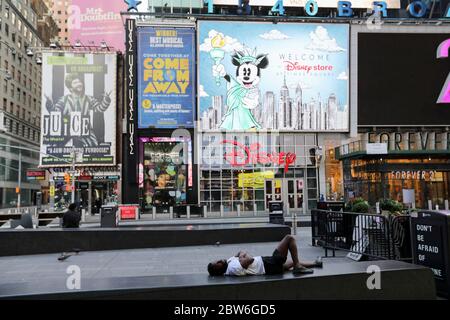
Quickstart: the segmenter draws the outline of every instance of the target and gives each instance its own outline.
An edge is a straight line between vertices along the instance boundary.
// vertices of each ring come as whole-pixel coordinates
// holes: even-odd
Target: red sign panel
[[[120,213],[120,219],[123,220],[129,219],[133,219],[133,220],[137,218],[137,206],[121,206],[119,207]]]
[[[86,175],[80,175],[78,178],[79,181],[90,181],[92,180],[92,176]]]
[[[27,180],[45,180],[46,176],[46,170],[27,170]]]

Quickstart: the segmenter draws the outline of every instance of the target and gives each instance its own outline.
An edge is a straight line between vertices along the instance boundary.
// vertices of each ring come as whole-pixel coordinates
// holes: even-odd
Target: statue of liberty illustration
[[[242,51],[236,51],[232,56],[232,63],[236,68],[236,77],[231,76],[226,72],[223,64],[219,63],[214,64],[212,69],[213,75],[216,79],[222,77],[227,81],[227,96],[226,100],[227,110],[222,119],[220,129],[229,130],[240,130],[261,129],[261,125],[255,119],[251,111],[260,105],[259,98],[260,94],[259,85],[261,78],[261,69],[267,68],[269,62],[266,54],[256,54],[256,48],[251,52],[247,47]]]

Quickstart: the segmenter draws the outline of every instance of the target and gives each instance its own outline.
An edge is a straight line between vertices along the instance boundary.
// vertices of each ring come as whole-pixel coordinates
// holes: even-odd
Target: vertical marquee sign
[[[137,195],[137,161],[138,157],[137,140],[137,134],[136,130],[137,126],[137,116],[135,108],[136,104],[136,50],[137,46],[136,39],[136,23],[134,19],[127,19],[126,21],[125,54],[126,61],[125,64],[125,77],[126,88],[125,99],[127,126],[124,152],[125,180],[127,185],[124,186],[124,190],[129,190],[124,195],[124,202],[128,203],[138,199],[126,199]],[[136,188],[136,190],[129,189],[131,188]]]

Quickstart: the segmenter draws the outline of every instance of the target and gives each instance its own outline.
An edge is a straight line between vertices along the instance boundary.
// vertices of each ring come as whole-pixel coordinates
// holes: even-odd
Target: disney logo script
[[[288,170],[290,165],[294,164],[296,159],[296,154],[289,152],[279,152],[281,153],[273,152],[269,153],[261,150],[261,145],[258,143],[253,143],[248,147],[236,141],[232,140],[225,140],[220,143],[223,144],[230,144],[236,147],[230,152],[224,154],[224,158],[234,167],[239,166],[244,166],[248,164],[260,164],[264,165],[270,163],[281,166],[282,164],[284,167],[285,174]]]

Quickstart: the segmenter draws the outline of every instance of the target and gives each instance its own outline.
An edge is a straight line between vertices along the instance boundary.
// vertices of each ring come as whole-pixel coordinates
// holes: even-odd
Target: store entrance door
[[[282,196],[282,189],[283,179],[266,179],[265,182],[265,208],[267,212],[269,209],[269,202],[274,201],[283,201]]]
[[[304,186],[303,179],[295,178],[297,179],[267,179],[265,182],[265,193],[266,211],[270,210],[268,205],[270,201],[283,201],[284,210],[285,210],[287,215],[287,210],[295,210],[299,212],[303,212],[304,202]]]
[[[285,179],[286,192],[284,193],[285,195],[285,202],[290,210],[302,211],[303,209],[303,201],[304,197],[303,190],[303,179]]]

